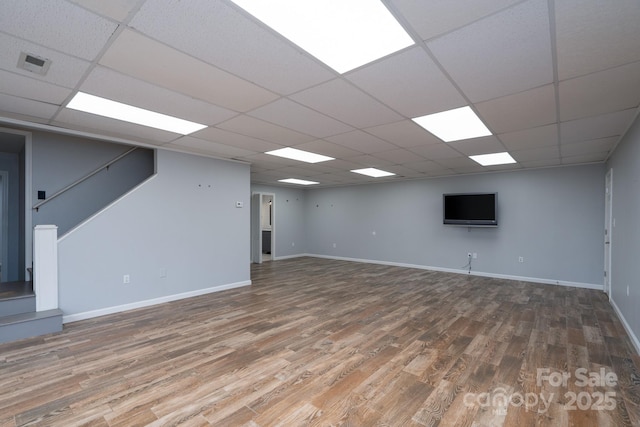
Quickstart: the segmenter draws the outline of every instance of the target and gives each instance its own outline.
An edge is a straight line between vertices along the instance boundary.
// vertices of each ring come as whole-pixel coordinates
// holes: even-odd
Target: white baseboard
[[[563,281],[531,277],[472,271],[470,273],[466,270],[412,264],[395,262],[352,258],[313,254],[304,254],[303,256],[357,262],[384,265],[412,268],[427,270],[478,276],[536,283],[545,284],[600,290],[604,289],[602,284],[594,284],[578,282]]]
[[[241,287],[251,285],[251,280],[221,285],[208,288],[191,291],[178,294],[169,295],[157,298],[141,301],[84,312],[67,315],[63,315],[63,323],[68,323],[126,311],[155,305],[159,304],[207,294]]]
[[[613,299],[610,299],[610,303],[614,309],[619,319],[623,325],[633,344],[637,353],[640,354],[640,342],[638,338],[630,326],[619,308]]]
[[[287,259],[298,258],[306,256],[310,256],[307,254],[292,254],[294,255],[278,256],[274,257],[273,260],[283,260]]]

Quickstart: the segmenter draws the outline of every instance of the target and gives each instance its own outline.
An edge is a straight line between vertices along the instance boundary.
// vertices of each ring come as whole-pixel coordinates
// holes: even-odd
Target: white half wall
[[[68,321],[87,317],[87,313],[104,314],[128,308],[147,305],[149,301],[169,301],[174,296],[192,295],[250,283],[250,265],[248,261],[250,222],[249,210],[250,174],[249,165],[166,151],[157,150],[157,175],[132,191],[88,221],[59,240],[59,285],[60,307]],[[236,208],[236,201],[243,202],[243,208]],[[124,283],[127,275],[130,283]]]

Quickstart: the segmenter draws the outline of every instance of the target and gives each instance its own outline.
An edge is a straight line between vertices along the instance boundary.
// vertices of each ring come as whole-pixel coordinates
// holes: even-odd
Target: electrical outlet
[[[478,255],[475,251],[472,255],[473,260],[474,259],[477,259],[478,257]]]
[[[130,283],[130,276],[129,274],[125,274],[123,277],[123,283],[126,284]]]
[[[524,263],[524,258],[523,256],[519,256],[518,261],[520,263]]]
[[[336,243],[333,243],[333,248],[336,248]]]

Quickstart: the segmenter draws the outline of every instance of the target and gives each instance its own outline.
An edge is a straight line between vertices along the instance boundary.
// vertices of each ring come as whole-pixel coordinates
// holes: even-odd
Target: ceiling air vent
[[[18,63],[18,67],[25,70],[41,75],[45,75],[47,72],[51,63],[50,59],[43,58],[30,54],[21,51],[20,57]]]

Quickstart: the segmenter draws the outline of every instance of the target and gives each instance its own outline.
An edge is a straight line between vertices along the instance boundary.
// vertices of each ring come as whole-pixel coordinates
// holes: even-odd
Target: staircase
[[[36,312],[36,301],[31,282],[9,282],[0,284],[0,343],[62,331],[62,310],[55,309]]]

